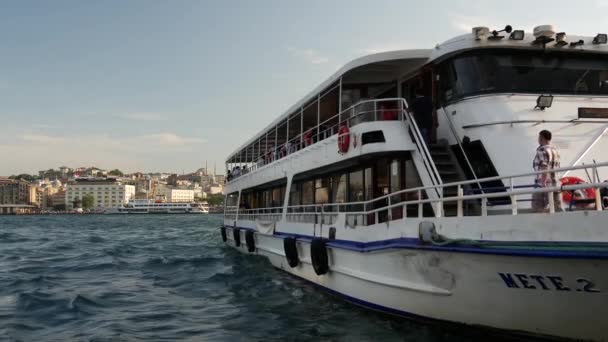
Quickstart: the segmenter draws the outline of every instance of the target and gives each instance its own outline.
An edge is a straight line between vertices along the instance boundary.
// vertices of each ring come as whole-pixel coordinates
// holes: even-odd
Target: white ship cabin
[[[602,210],[600,183],[608,178],[608,137],[608,47],[605,33],[590,37],[574,36],[545,24],[530,33],[508,27],[494,32],[482,26],[428,50],[408,50],[379,53],[356,59],[346,65],[229,156],[226,162],[230,175],[226,187],[227,198],[225,224],[259,229],[264,225],[301,222],[332,224],[343,219],[346,226],[371,225],[414,217],[530,214],[532,192],[560,191],[575,199],[562,203],[565,210]],[[541,129],[553,132],[552,142],[562,156],[558,178],[575,177],[581,182],[557,189],[535,187],[532,163],[538,145],[537,138]],[[426,117],[414,111],[413,103],[428,101],[431,111]],[[547,196],[552,204],[554,196]]]

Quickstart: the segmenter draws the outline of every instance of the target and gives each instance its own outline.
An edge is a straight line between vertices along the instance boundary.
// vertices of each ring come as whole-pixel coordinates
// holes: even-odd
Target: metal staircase
[[[443,184],[458,182],[467,180],[464,172],[460,166],[454,154],[446,141],[441,141],[437,143],[429,145],[429,152],[441,178]],[[457,202],[446,202],[444,205],[444,216],[457,216]],[[444,187],[443,193],[443,197],[453,197],[458,195],[458,190],[457,186],[453,186],[449,187]]]

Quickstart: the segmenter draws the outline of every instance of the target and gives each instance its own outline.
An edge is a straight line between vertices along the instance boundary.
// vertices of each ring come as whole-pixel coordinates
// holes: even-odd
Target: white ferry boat
[[[530,33],[508,27],[496,32],[482,26],[428,50],[393,51],[365,56],[347,64],[229,156],[226,164],[232,175],[226,186],[227,200],[221,234],[224,242],[242,252],[267,257],[274,266],[356,304],[399,316],[486,327],[511,334],[554,338],[608,341],[608,212],[604,211],[608,172],[608,50],[606,33],[594,37],[572,36],[543,24]],[[532,166],[541,129],[553,132],[552,143],[561,153],[561,167],[553,170],[563,182],[555,186],[537,187]],[[416,87],[431,101],[433,121],[424,127],[407,104],[414,103]],[[532,208],[532,195],[548,200],[548,208],[539,212]]]
[[[110,208],[105,211],[106,214],[209,214],[209,205],[205,202],[200,203],[196,202],[186,203],[188,202],[162,202],[149,199],[136,199],[130,201],[122,207]]]

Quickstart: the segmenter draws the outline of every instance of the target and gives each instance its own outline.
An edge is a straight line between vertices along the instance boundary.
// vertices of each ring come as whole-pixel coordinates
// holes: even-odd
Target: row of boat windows
[[[317,204],[339,203],[367,201],[391,193],[408,188],[414,188],[421,185],[420,178],[408,153],[398,158],[383,158],[372,160],[350,168],[305,179],[298,181],[294,181],[288,195],[290,206]],[[271,188],[244,190],[238,207],[244,209],[269,208],[281,207],[286,191],[285,185],[279,185]],[[237,206],[238,193],[228,194],[227,206]]]

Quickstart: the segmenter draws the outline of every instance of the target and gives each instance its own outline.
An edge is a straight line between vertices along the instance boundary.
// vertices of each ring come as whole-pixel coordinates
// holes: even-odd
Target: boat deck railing
[[[365,122],[384,121],[408,121],[408,132],[415,143],[417,151],[422,157],[423,163],[429,174],[433,185],[440,185],[442,181],[425,143],[422,135],[412,115],[409,111],[407,101],[403,98],[385,98],[362,101],[335,115],[315,126],[279,145],[271,149],[251,162],[245,162],[240,174],[233,175],[229,182],[264,167],[301,150],[314,145],[326,139],[339,134],[340,127],[345,126],[349,128]]]
[[[508,176],[499,176],[400,190],[371,200],[354,202],[293,205],[285,207],[286,220],[290,222],[304,222],[318,224],[333,224],[340,213],[346,213],[346,224],[353,226],[358,225],[367,225],[410,217],[444,217],[446,206],[454,210],[449,216],[461,217],[466,216],[515,215],[536,212],[551,214],[560,211],[577,211],[584,210],[603,211],[608,205],[608,190],[608,181],[600,181],[598,170],[608,167],[608,162],[553,169],[549,171],[557,176],[563,173],[575,171],[584,171],[589,181],[578,184],[568,184],[542,187],[534,183],[534,179],[542,175],[549,177],[548,171],[531,172]],[[241,212],[249,213],[254,210],[253,216],[243,216],[254,220],[263,216],[267,218],[272,215],[279,221],[281,216],[278,212],[279,208],[239,210],[236,206],[226,210],[227,218],[242,217]],[[542,194],[547,203],[546,210],[533,211],[528,207],[520,208],[521,202],[530,202],[534,194]],[[467,189],[467,185],[486,184],[493,181],[502,181],[506,186],[477,189],[473,188]],[[555,203],[554,193],[570,193],[571,201],[562,207],[561,203]],[[445,188],[456,188],[456,194],[452,196],[443,196]],[[431,198],[426,194],[430,191],[435,191],[441,195],[437,198]]]

